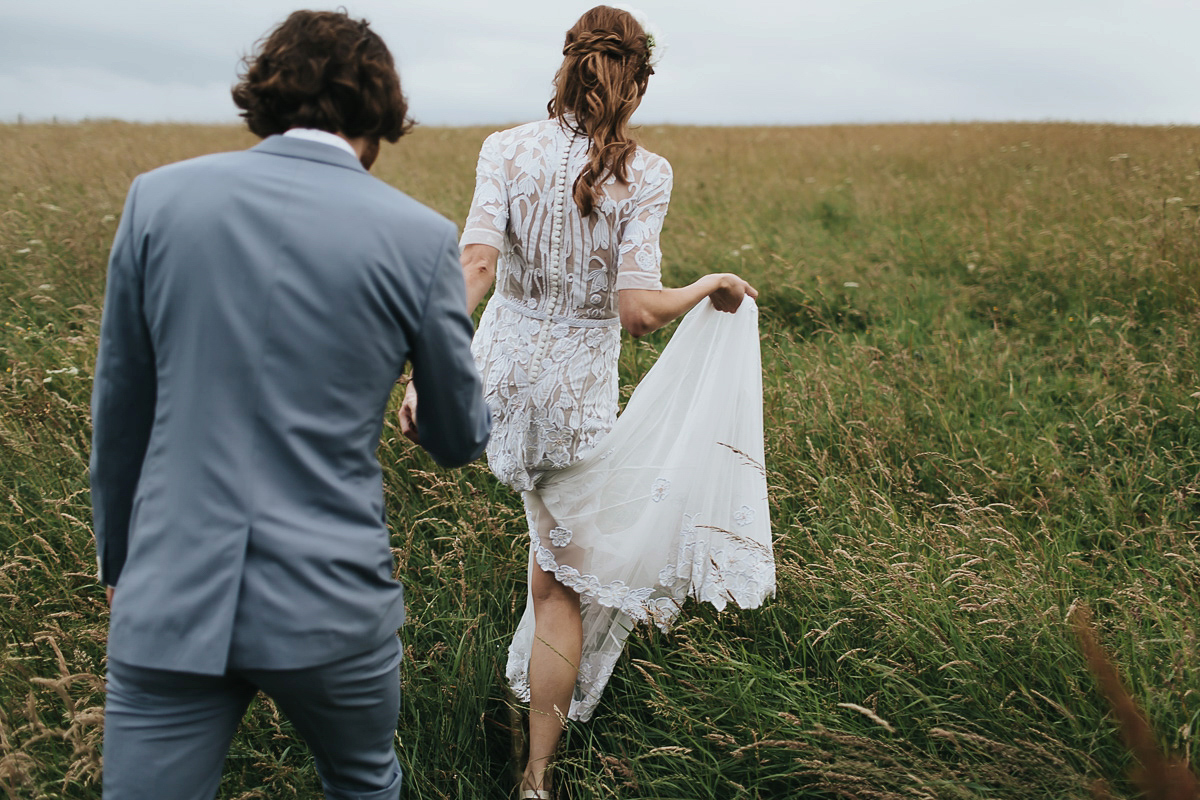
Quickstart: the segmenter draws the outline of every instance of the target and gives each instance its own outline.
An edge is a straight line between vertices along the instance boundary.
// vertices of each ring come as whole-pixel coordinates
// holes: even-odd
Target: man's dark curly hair
[[[407,116],[407,105],[390,50],[365,20],[354,20],[343,11],[296,11],[257,44],[257,53],[244,59],[239,81],[232,89],[233,99],[251,131],[261,137],[282,133],[293,127],[314,128],[355,138],[384,139],[392,143],[411,130],[413,123]]]

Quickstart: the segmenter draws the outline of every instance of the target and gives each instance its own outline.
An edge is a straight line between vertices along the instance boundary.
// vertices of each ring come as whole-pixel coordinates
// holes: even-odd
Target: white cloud
[[[1200,3],[1188,0],[1014,0],[1004,4],[962,0],[840,0],[836,2],[753,0],[639,0],[671,45],[636,120],[645,123],[797,123],[972,119],[1055,119],[1200,124],[1200,106],[1193,99],[1200,75],[1193,39],[1200,26]],[[105,116],[145,119],[233,119],[227,94],[241,54],[294,7],[293,0],[55,1],[11,0],[0,13],[0,118]],[[492,0],[445,0],[436,4],[403,4],[388,0],[347,1],[350,14],[368,17],[394,50],[415,116],[427,124],[503,123],[542,116],[564,31],[590,3],[555,0],[497,3]]]

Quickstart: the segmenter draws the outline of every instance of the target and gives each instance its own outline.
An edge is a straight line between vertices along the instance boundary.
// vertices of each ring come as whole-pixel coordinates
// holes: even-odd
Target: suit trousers
[[[236,729],[252,698],[260,690],[272,698],[312,751],[327,800],[397,800],[402,777],[394,745],[400,698],[398,667],[402,656],[398,639],[392,635],[378,648],[328,664],[295,670],[232,669],[219,676],[141,668],[109,659],[103,752],[103,797],[107,800],[212,800],[217,791],[224,761]]]

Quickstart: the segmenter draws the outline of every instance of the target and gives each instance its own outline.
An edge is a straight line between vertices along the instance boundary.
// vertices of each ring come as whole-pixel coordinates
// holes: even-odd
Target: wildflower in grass
[[[859,288],[859,283],[850,281],[846,282],[842,285],[846,288]]]

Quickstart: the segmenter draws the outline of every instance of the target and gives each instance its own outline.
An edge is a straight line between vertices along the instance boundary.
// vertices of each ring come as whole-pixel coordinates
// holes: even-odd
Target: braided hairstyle
[[[573,185],[573,197],[583,217],[591,215],[599,195],[599,187],[610,175],[622,182],[627,182],[627,163],[638,147],[628,134],[628,121],[644,93],[653,70],[649,63],[650,53],[648,37],[634,17],[625,11],[602,5],[587,11],[567,33],[563,50],[564,60],[554,78],[555,94],[547,107],[549,114],[566,126],[590,138],[588,162]]]

